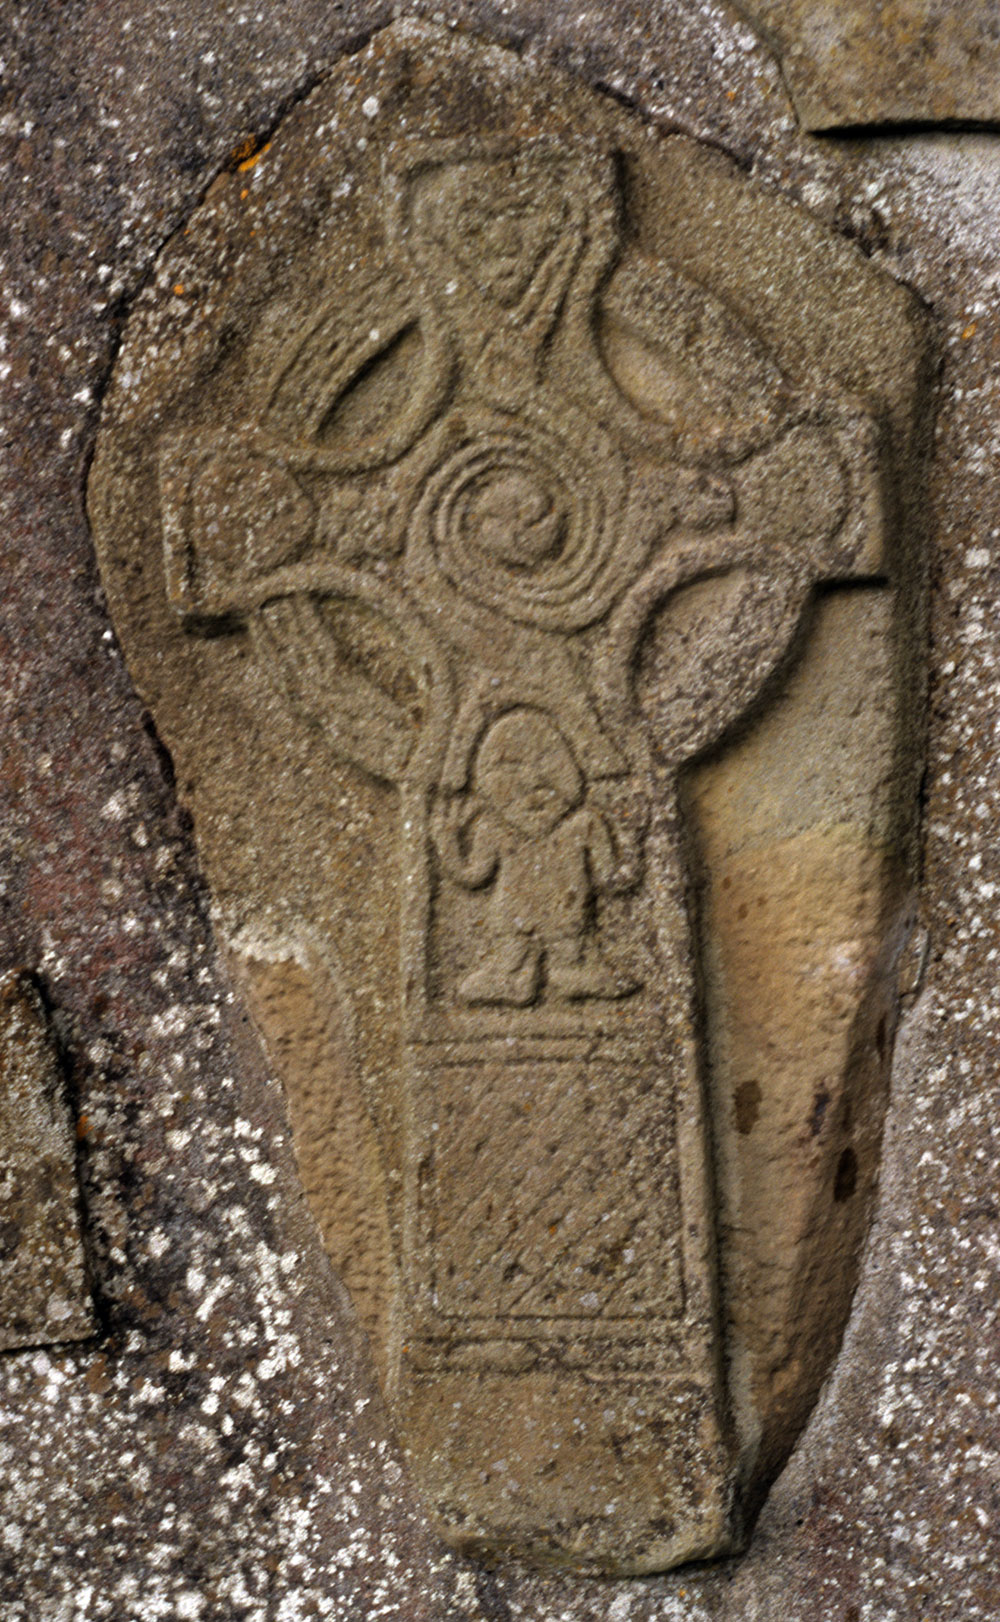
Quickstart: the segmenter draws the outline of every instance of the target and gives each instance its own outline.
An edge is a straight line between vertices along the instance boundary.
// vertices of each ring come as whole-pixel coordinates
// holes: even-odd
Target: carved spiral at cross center
[[[430,495],[434,544],[441,569],[456,585],[476,599],[524,622],[563,630],[594,614],[588,595],[599,582],[608,562],[609,542],[600,490],[589,488],[581,470],[560,446],[559,457],[571,478],[555,471],[554,447],[533,445],[528,436],[487,432],[475,438],[436,473]]]

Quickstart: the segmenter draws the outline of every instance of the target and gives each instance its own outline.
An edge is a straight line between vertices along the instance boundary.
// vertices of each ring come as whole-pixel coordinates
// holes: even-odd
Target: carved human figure
[[[604,813],[588,804],[584,779],[565,739],[551,719],[537,710],[518,706],[491,724],[477,748],[471,791],[444,804],[431,827],[445,872],[453,881],[470,889],[492,886],[487,951],[479,965],[461,979],[457,994],[464,1002],[529,1006],[543,987],[549,996],[566,999],[624,997],[636,989],[636,980],[614,970],[602,957],[597,936],[596,900],[600,893],[629,888],[638,880],[638,859],[619,859],[616,834]]]

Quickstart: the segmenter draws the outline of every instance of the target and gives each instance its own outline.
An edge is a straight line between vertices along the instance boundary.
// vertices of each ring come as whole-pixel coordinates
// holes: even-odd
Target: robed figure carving
[[[815,591],[825,583],[880,580],[886,571],[886,429],[876,407],[839,385],[793,382],[750,322],[706,284],[630,241],[626,158],[607,137],[487,132],[393,141],[381,162],[382,252],[293,325],[246,347],[244,412],[191,421],[177,412],[158,435],[155,462],[166,610],[191,644],[236,641],[271,686],[275,710],[310,737],[316,771],[350,769],[394,797],[398,975],[378,991],[394,1061],[365,1090],[381,1161],[393,1261],[382,1365],[391,1411],[436,1518],[461,1543],[614,1569],[648,1570],[726,1548],[740,1532],[735,1500],[745,1451],[726,1384],[714,1165],[691,845],[680,788],[684,769],[730,733],[795,663]],[[353,924],[345,914],[335,937],[313,943],[349,1003]]]

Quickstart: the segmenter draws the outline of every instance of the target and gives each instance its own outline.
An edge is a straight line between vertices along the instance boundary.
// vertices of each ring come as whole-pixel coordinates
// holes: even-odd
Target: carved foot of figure
[[[519,940],[497,950],[481,966],[464,977],[457,988],[460,999],[469,1003],[524,1007],[530,1005],[537,997],[540,981],[541,953],[536,942]]]
[[[617,973],[595,952],[575,961],[565,959],[561,961],[550,953],[547,978],[548,989],[554,996],[567,1000],[579,1000],[593,998],[617,1000],[633,994],[638,988],[638,983],[634,978]]]

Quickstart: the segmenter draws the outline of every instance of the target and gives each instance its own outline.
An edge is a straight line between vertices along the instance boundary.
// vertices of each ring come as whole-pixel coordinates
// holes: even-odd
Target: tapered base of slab
[[[727,1483],[724,1452],[710,1397],[691,1382],[566,1374],[558,1372],[415,1374],[395,1412],[404,1439],[412,1439],[411,1462],[428,1508],[446,1539],[469,1553],[509,1556],[584,1571],[640,1576],[731,1550],[731,1486]]]

